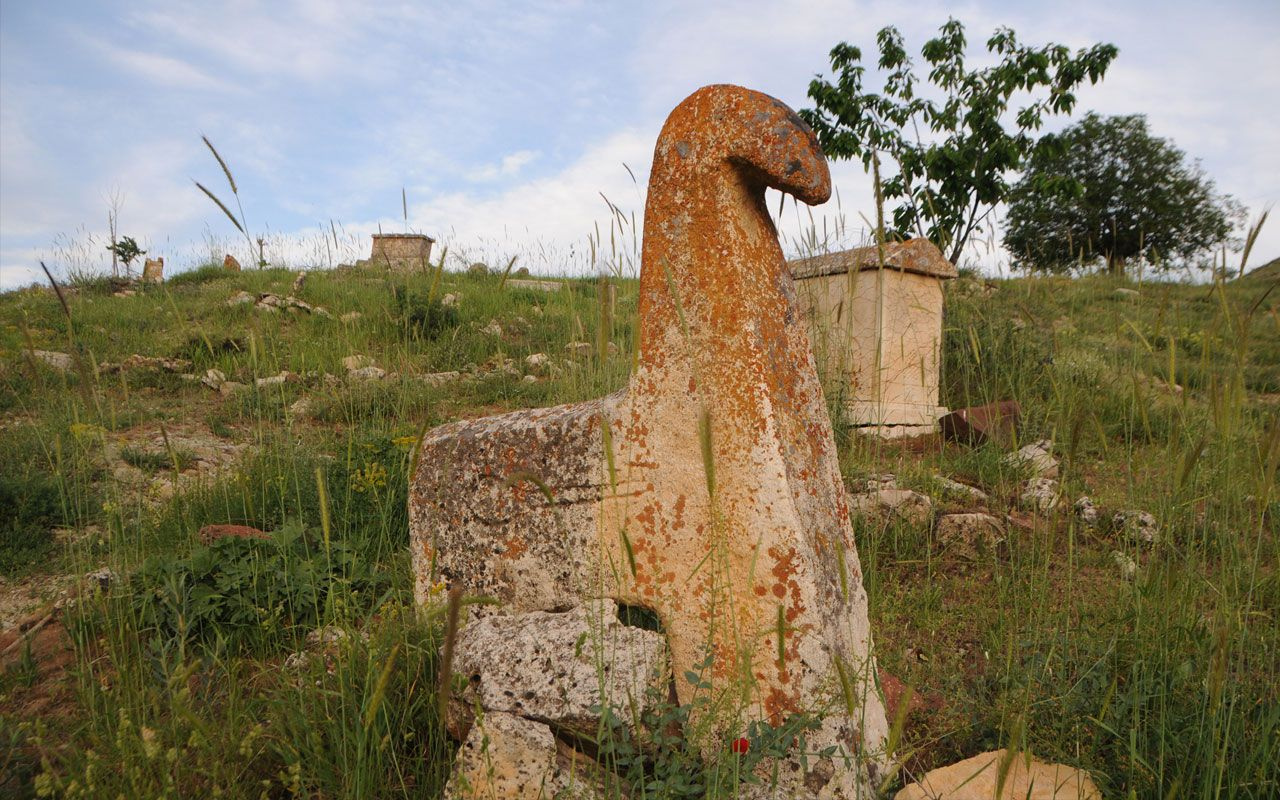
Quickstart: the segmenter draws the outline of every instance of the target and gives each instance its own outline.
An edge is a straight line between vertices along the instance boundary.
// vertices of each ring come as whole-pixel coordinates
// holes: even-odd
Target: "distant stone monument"
[[[696,673],[710,688],[712,704],[692,721],[704,753],[722,753],[756,721],[814,720],[805,752],[763,761],[756,773],[772,786],[758,797],[870,798],[886,774],[886,717],[876,682],[866,598],[832,431],[808,338],[794,304],[794,290],[762,193],[771,186],[813,205],[830,197],[828,167],[813,133],[788,106],[764,94],[728,85],[696,91],[670,114],[656,145],[647,201],[640,284],[638,364],[625,391],[598,400],[453,423],[426,433],[410,488],[410,530],[418,599],[425,604],[442,583],[500,601],[478,613],[515,614],[561,610],[603,599],[651,611],[662,625],[680,703],[688,705],[703,691],[685,676]]]
[[[942,282],[957,276],[956,268],[927,239],[913,239],[905,242],[884,244],[883,261],[876,245],[789,262],[800,308],[825,376],[844,388],[843,407],[847,422],[886,437],[923,434],[936,430],[938,418],[948,411],[938,406],[943,302]]]
[[[163,282],[164,261],[163,256],[155,259],[145,259],[142,280],[145,283],[158,283]]]
[[[372,235],[372,245],[370,257],[357,262],[355,266],[362,268],[378,268],[401,272],[424,271],[428,266],[434,239],[423,234],[387,234],[379,233]]]

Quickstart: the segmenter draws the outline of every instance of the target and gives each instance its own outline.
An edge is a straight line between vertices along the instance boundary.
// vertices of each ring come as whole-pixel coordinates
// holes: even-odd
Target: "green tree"
[[[828,156],[840,158],[858,157],[869,170],[885,154],[898,168],[881,182],[883,197],[898,202],[892,213],[892,233],[898,237],[927,236],[955,263],[972,235],[981,232],[995,205],[1004,200],[1010,187],[1004,176],[1020,167],[1037,142],[1033,134],[1047,114],[1070,113],[1076,102],[1074,91],[1085,79],[1096,84],[1119,51],[1109,43],[1071,53],[1065,45],[1024,46],[1010,29],[998,28],[986,43],[987,50],[1000,58],[997,64],[979,70],[965,67],[966,40],[962,23],[951,18],[920,52],[929,66],[927,93],[939,99],[922,96],[900,32],[889,26],[878,32],[879,68],[887,73],[881,93],[866,91],[860,49],[843,42],[830,51],[831,66],[837,77],[834,84],[818,76],[810,83],[809,96],[817,107],[799,112],[817,134]],[[1007,131],[1005,122],[1016,94],[1027,102],[1013,113],[1013,128]]]
[[[1056,136],[1046,136],[1028,162],[1026,172],[1010,193],[1004,242],[1015,267],[1062,271],[1101,260],[1114,272],[1122,274],[1128,261],[1139,259],[1164,267],[1187,262],[1226,243],[1244,212],[1230,196],[1220,195],[1197,162],[1188,162],[1186,155],[1169,141],[1150,135],[1144,115],[1103,117],[1093,113]]]

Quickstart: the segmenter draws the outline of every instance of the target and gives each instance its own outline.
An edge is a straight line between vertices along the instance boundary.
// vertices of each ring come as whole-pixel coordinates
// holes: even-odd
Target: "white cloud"
[[[468,179],[475,182],[486,182],[504,178],[514,177],[528,164],[537,159],[538,153],[530,150],[521,150],[503,157],[499,163],[485,165],[469,173]]]

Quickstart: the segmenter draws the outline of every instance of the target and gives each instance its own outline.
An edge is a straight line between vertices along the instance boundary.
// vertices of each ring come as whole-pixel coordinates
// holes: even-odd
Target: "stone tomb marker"
[[[914,435],[933,432],[946,409],[938,406],[943,303],[942,282],[958,276],[954,267],[928,239],[914,239],[899,243],[885,243],[883,271],[876,245],[789,262],[800,306],[823,369],[846,387],[844,407],[849,422],[884,436]]]
[[[697,689],[682,676],[692,670],[711,682],[715,713],[700,744],[705,753],[720,752],[755,719],[780,724],[795,714],[812,713],[821,721],[807,736],[807,770],[796,752],[778,764],[777,797],[868,797],[885,774],[887,723],[875,676],[865,593],[831,428],[808,339],[795,307],[794,289],[762,196],[767,185],[815,205],[831,194],[828,167],[812,131],[784,104],[759,92],[723,85],[703,88],[675,107],[657,141],[647,201],[639,303],[639,360],[626,390],[599,400],[452,423],[426,433],[408,498],[418,601],[426,603],[442,582],[500,600],[502,614],[569,609],[598,598],[653,610],[662,623],[680,703],[691,704]],[[829,746],[838,749],[835,758],[815,755]]]
[[[379,233],[372,235],[371,256],[367,259],[358,261],[356,266],[362,268],[380,268],[403,272],[423,271],[427,268],[434,239],[423,234],[387,234]]]

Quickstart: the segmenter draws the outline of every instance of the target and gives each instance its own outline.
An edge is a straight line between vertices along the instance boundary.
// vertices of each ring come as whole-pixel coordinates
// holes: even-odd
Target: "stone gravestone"
[[[361,268],[377,268],[408,272],[425,270],[428,264],[434,239],[423,234],[380,234],[372,234],[371,256],[367,259],[357,261],[355,266]]]
[[[154,259],[146,259],[141,280],[146,283],[159,283],[163,281],[164,259],[161,257]]]
[[[769,96],[734,86],[710,86],[695,92],[672,111],[657,141],[647,200],[639,301],[639,358],[627,389],[599,400],[452,423],[425,435],[410,489],[411,544],[420,603],[445,584],[501,602],[487,613],[511,614],[568,609],[600,598],[650,610],[661,621],[680,703],[692,704],[700,689],[684,677],[695,672],[710,687],[711,701],[693,721],[703,753],[721,752],[757,719],[779,724],[810,714],[819,722],[807,736],[807,758],[798,753],[759,769],[778,783],[757,796],[865,797],[885,774],[887,725],[875,675],[865,593],[831,429],[807,335],[797,312],[794,291],[762,194],[771,186],[812,205],[828,200],[829,170],[813,133],[787,106]]]
[[[927,239],[913,239],[905,242],[884,244],[883,266],[878,246],[871,246],[794,261],[789,265],[797,284],[797,297],[818,357],[828,378],[844,388],[843,408],[848,422],[887,437],[934,432],[938,418],[948,411],[938,406],[943,302],[942,282],[957,276],[956,268]]]

